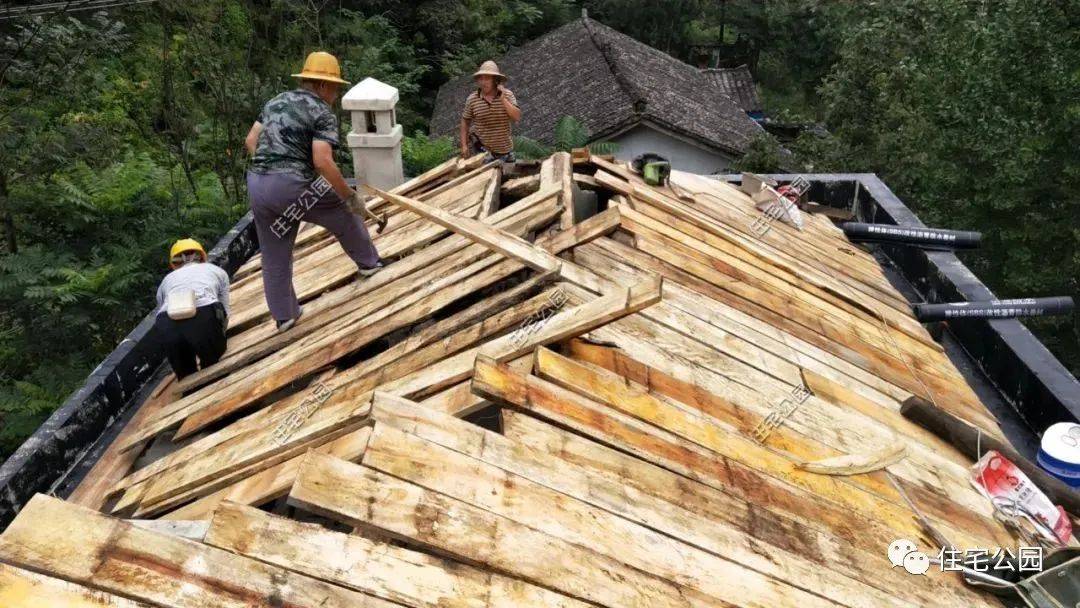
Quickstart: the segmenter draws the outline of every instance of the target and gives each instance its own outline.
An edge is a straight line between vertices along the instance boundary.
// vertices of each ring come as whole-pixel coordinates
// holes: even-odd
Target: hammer
[[[364,210],[366,215],[377,223],[377,234],[381,234],[387,226],[388,222],[388,215],[384,212],[381,216],[377,215],[365,205]]]
[[[349,208],[355,215],[363,215],[375,221],[377,225],[377,234],[381,234],[385,229],[388,223],[388,215],[385,213],[380,217],[370,210],[364,200],[360,198],[362,196],[357,192],[345,202]]]

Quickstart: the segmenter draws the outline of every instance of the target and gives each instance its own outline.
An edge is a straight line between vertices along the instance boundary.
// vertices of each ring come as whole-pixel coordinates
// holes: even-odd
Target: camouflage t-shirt
[[[315,94],[302,88],[282,93],[267,102],[258,118],[263,127],[258,139],[250,170],[256,173],[293,173],[312,180],[315,176],[311,148],[313,139],[325,141],[335,148],[339,146],[338,122],[330,106]]]

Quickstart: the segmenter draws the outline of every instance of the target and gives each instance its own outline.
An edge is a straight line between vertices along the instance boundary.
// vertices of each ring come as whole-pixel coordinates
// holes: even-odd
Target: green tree
[[[1080,300],[1080,157],[1077,153],[1080,136],[1080,39],[1076,28],[1080,2],[1030,1],[903,0],[860,6],[851,14],[837,58],[820,93],[830,128],[844,146],[850,171],[876,171],[928,224],[944,227],[980,230],[985,234],[982,249],[962,257],[1000,298],[1071,294]],[[1080,376],[1080,331],[1075,317],[1055,317],[1026,321],[1055,353]]]

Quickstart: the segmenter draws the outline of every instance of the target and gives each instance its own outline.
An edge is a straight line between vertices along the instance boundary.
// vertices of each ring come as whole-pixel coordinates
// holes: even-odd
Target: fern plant
[[[414,136],[402,138],[402,153],[404,169],[406,175],[414,176],[419,175],[435,167],[452,157],[456,151],[453,140],[449,137],[432,138],[420,131],[416,131]]]
[[[556,151],[562,151],[569,152],[576,148],[588,147],[593,153],[603,155],[614,154],[619,146],[613,142],[602,141],[589,143],[589,132],[582,122],[572,116],[564,116],[557,121],[554,132],[555,146],[550,147],[530,138],[520,136],[514,138],[516,156],[526,160],[537,160],[549,156]]]

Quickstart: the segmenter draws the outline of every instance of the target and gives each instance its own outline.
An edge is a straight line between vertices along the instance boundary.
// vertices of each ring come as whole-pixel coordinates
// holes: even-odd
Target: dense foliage
[[[373,76],[400,89],[399,120],[409,135],[402,146],[407,173],[419,173],[455,153],[453,140],[425,135],[436,90],[447,79],[576,17],[584,5],[592,17],[691,63],[706,48],[734,49],[750,59],[770,116],[784,120],[824,122],[831,136],[803,135],[782,155],[767,137],[755,142],[743,165],[756,168],[878,172],[929,224],[985,231],[987,244],[964,258],[1000,297],[1070,294],[1080,297],[1078,122],[1080,118],[1080,0],[898,0],[865,4],[814,0],[584,0],[366,0],[217,0],[210,2],[159,1],[97,14],[61,12],[0,22],[0,460],[43,420],[151,307],[153,288],[165,270],[165,249],[172,239],[190,235],[212,244],[245,210],[243,136],[265,99],[286,88],[306,52],[322,48],[338,54],[349,77]],[[1075,373],[1080,372],[1080,330],[1074,317],[1030,321],[1029,325]],[[579,123],[567,116],[555,138],[562,149],[584,143]]]

